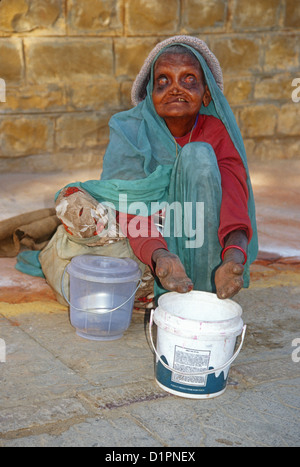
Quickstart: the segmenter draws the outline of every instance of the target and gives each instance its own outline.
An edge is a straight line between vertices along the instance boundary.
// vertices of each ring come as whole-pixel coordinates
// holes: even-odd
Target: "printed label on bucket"
[[[175,381],[176,378],[174,373],[164,367],[159,360],[156,363],[156,378],[158,383],[166,390],[170,390],[177,394],[182,396],[186,395],[190,395],[193,397],[201,396],[210,394],[212,396],[222,391],[226,388],[227,380],[227,376],[224,375],[224,371],[221,371],[219,375],[212,374],[205,376],[204,384],[202,379],[200,384],[196,383],[196,378],[198,380],[198,376],[191,377],[194,378],[192,382],[188,382],[186,378],[192,378],[189,376],[181,376]],[[169,365],[167,358],[163,355],[161,355],[161,359],[165,364]],[[209,370],[213,369],[210,365]],[[204,378],[201,375],[199,378]],[[184,378],[184,382],[183,380],[179,378]]]
[[[174,373],[172,373],[172,381],[176,383],[187,384],[185,385],[206,386],[207,375],[201,376],[193,376],[192,373],[199,373],[208,369],[209,367],[210,353],[212,352],[209,351],[185,348],[177,345],[176,344],[174,354],[174,362],[173,367],[174,369],[191,375],[185,376]]]

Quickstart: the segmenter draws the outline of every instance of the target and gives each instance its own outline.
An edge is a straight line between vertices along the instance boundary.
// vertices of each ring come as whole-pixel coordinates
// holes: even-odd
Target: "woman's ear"
[[[203,98],[203,104],[206,108],[208,106],[211,101],[212,98],[211,95],[210,91],[207,85],[205,85],[205,92]]]

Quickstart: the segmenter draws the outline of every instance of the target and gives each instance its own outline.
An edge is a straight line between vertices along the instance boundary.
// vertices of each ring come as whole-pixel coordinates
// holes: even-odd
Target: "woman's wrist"
[[[155,250],[154,251],[152,254],[152,260],[155,264],[156,263],[158,258],[162,256],[164,256],[170,252],[166,249],[164,248],[160,248]]]
[[[228,235],[226,239],[225,244],[221,257],[223,262],[233,261],[237,263],[244,264],[247,262],[247,251],[248,239],[245,231],[238,230],[232,232]]]
[[[233,261],[237,263],[240,263],[244,265],[247,261],[247,254],[245,250],[241,247],[237,245],[229,245],[223,249],[221,257],[223,262]]]

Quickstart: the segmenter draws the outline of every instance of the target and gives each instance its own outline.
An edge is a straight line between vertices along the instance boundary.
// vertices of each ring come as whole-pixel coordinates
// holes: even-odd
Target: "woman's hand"
[[[239,292],[243,286],[243,278],[244,266],[241,264],[234,261],[224,261],[221,266],[217,270],[215,276],[215,280],[216,290],[218,298],[222,299],[231,298]]]
[[[152,259],[155,264],[155,273],[164,289],[169,291],[173,291],[181,293],[187,293],[193,289],[193,284],[191,280],[187,277],[184,267],[181,262],[177,255],[171,253],[167,250],[163,249],[158,249],[153,252]]]
[[[235,248],[231,248],[225,252],[223,263],[216,271],[215,278],[216,291],[218,298],[222,299],[231,298],[239,292],[243,286],[243,278],[244,268],[243,264],[245,259],[243,252]],[[242,247],[246,252],[248,240],[244,231],[236,231],[229,234],[229,235],[225,243],[225,247],[232,245],[236,245]]]

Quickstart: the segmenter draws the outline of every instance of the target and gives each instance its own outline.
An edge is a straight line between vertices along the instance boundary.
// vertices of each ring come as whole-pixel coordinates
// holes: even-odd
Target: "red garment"
[[[212,116],[203,115],[199,115],[197,124],[193,131],[191,142],[205,142],[210,144],[215,152],[221,176],[222,194],[222,200],[220,214],[220,223],[218,233],[220,244],[224,248],[224,240],[229,233],[235,230],[245,230],[249,242],[252,235],[252,229],[247,207],[248,197],[247,178],[245,169],[239,153],[235,148],[225,127],[221,120]],[[157,230],[154,225],[152,217],[147,218],[143,218],[139,216],[129,215],[124,219],[120,216],[119,220],[122,231],[127,237],[135,255],[144,263],[152,267],[151,257],[153,252],[159,248],[167,249],[167,244],[162,236]],[[140,222],[139,231],[141,235],[135,238],[130,235],[130,222]],[[176,138],[177,143],[182,147],[189,142],[190,134],[190,133],[182,137]]]
[[[163,237],[158,231],[154,223],[153,216],[145,217],[127,214],[127,215],[119,212],[117,219],[123,233],[128,239],[135,256],[141,260],[144,264],[149,265],[153,270],[152,255],[155,250],[161,248],[168,249],[167,243]],[[137,231],[140,235],[134,238],[130,233],[130,231]],[[136,228],[132,229],[134,225]]]

